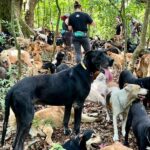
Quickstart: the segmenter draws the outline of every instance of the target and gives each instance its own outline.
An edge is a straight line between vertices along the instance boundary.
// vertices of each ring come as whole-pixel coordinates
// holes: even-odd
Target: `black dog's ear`
[[[95,51],[91,50],[85,53],[85,57],[88,55],[90,55]]]

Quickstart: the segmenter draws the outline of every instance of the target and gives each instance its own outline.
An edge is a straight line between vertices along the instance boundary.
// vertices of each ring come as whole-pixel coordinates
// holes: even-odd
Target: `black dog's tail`
[[[10,111],[10,102],[12,93],[11,90],[7,93],[5,100],[5,115],[3,124],[3,128],[1,142],[2,147],[4,144],[5,137],[7,129],[8,122]]]

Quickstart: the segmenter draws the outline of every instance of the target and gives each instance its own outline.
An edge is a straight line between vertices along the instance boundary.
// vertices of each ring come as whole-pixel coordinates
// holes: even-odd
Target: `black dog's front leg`
[[[125,130],[126,131],[124,144],[125,146],[129,146],[128,139],[129,132],[132,124],[132,116],[130,112],[131,111],[129,111],[127,120]]]
[[[64,133],[65,135],[69,135],[71,132],[71,131],[68,127],[69,120],[70,118],[71,110],[72,106],[65,106],[64,118],[63,122],[64,126]]]
[[[74,108],[74,130],[75,134],[78,134],[80,131],[81,115],[82,113],[83,105],[81,106],[82,105],[75,107]]]

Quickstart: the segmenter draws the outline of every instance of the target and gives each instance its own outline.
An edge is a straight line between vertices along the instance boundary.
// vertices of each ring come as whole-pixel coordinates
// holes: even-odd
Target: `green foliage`
[[[110,4],[109,0],[91,0],[93,1],[85,0],[80,1],[83,11],[89,13],[92,17],[93,19],[96,23],[96,27],[91,27],[90,30],[90,36],[98,35],[103,39],[109,39],[114,36],[115,32],[116,23],[116,19],[115,19],[119,14],[118,10],[120,10],[122,0],[111,0],[114,5],[115,3],[116,8]],[[56,6],[55,0],[51,0],[51,2],[48,0],[44,0],[46,1],[41,0],[37,5],[35,11],[35,23],[36,27],[45,26],[52,30],[53,29],[55,30],[58,13]],[[145,4],[139,3],[137,3],[137,0],[130,0],[126,2],[126,14],[130,14],[135,18],[140,21],[143,22],[143,18],[145,9]],[[74,0],[59,0],[59,4],[61,8],[62,15],[66,13],[71,13],[75,10],[73,8]],[[53,28],[50,24],[50,21],[54,22],[53,23]],[[62,25],[61,21],[60,24],[59,29],[61,29],[61,23]],[[128,19],[128,25],[129,27],[129,22],[130,20]]]
[[[0,36],[0,45],[2,45],[6,43],[6,41],[4,37],[2,36]]]
[[[5,98],[6,94],[10,88],[11,87],[16,83],[16,79],[13,77],[16,75],[16,71],[15,70],[12,70],[8,71],[7,75],[11,77],[8,79],[0,79],[0,88],[1,86],[0,91],[0,110],[4,111],[5,102]]]
[[[53,121],[52,122],[51,118],[44,120],[46,119],[42,120],[41,120],[35,117],[32,123],[32,125],[36,128],[40,126],[41,125],[51,125],[49,126],[55,127],[55,125]]]
[[[65,150],[59,143],[55,143],[52,147],[52,148],[49,149],[51,150]]]

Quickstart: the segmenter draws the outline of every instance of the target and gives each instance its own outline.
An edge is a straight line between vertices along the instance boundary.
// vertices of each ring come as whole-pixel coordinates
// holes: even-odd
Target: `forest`
[[[150,149],[150,50],[150,0],[0,0],[0,150],[104,150],[146,150]]]

